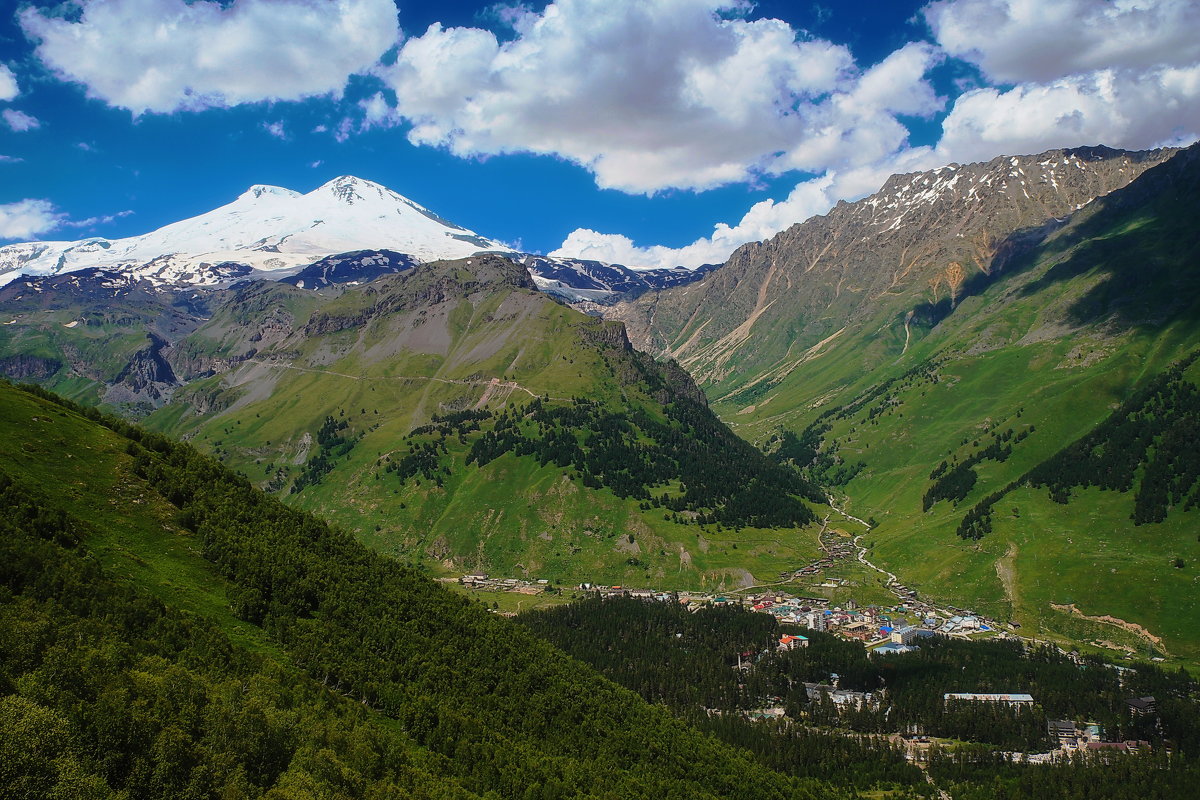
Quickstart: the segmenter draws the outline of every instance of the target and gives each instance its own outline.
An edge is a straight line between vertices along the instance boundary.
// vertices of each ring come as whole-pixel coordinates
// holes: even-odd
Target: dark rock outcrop
[[[47,379],[59,371],[62,367],[62,362],[56,359],[22,354],[0,357],[0,374],[14,381],[39,381]]]

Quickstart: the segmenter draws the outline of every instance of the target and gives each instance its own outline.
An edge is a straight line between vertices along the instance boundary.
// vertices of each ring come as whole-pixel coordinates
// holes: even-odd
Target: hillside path
[[[866,558],[866,547],[859,542],[866,534],[859,534],[852,539],[856,549],[856,555],[859,562],[873,570],[886,576],[888,587],[899,581],[896,575],[874,564]],[[832,509],[846,518],[860,524],[869,529],[872,527],[869,523],[854,516],[837,506],[832,496],[827,496],[827,501]]]
[[[249,363],[270,368],[280,368],[309,373],[324,374],[359,381],[418,381],[422,380],[447,384],[477,386],[485,386],[485,395],[489,396],[497,389],[519,390],[535,398],[542,396],[514,381],[502,381],[498,378],[480,379],[449,379],[431,376],[407,376],[365,377],[329,370],[309,368],[254,359],[246,359],[243,363]],[[553,400],[564,401],[570,398],[552,397]]]

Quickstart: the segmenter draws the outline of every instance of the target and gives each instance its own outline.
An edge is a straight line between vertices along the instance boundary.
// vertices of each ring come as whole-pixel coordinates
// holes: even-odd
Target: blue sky
[[[1099,143],[1132,148],[1191,143],[1200,129],[1200,5],[1191,0],[940,0],[930,3],[877,0],[748,3],[741,0],[561,0],[552,4],[423,3],[387,0],[83,0],[67,4],[37,0],[0,13],[0,241],[135,235],[229,202],[251,184],[266,183],[307,191],[340,174],[352,174],[380,182],[477,232],[540,252],[557,252],[649,266],[722,260],[736,246],[875,190],[890,173],[1059,147]]]

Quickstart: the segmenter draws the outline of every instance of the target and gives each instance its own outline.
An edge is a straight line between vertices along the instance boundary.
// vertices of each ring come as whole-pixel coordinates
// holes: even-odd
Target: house
[[[1127,699],[1126,704],[1132,714],[1136,716],[1145,716],[1157,714],[1157,707],[1155,698],[1152,696]]]
[[[910,625],[893,628],[890,632],[890,638],[893,643],[904,645],[910,645],[918,638],[917,633],[918,629]]]
[[[876,648],[871,652],[875,654],[888,655],[900,654],[917,651],[919,647],[905,645],[894,642],[893,641]]]
[[[1016,707],[1032,706],[1035,702],[1031,695],[1022,693],[944,693],[944,702],[957,701],[980,702],[991,702]]]
[[[861,709],[877,707],[878,703],[874,693],[841,689],[834,685],[804,682],[806,693],[810,701],[817,701],[827,697],[838,709],[847,708]]]
[[[1076,749],[1079,744],[1079,733],[1074,722],[1067,720],[1052,720],[1048,722],[1048,731],[1050,736],[1058,742],[1059,746],[1068,749]]]
[[[808,646],[809,640],[805,637],[801,635],[785,635],[780,638],[778,650],[783,651],[789,651],[799,647],[803,648]]]

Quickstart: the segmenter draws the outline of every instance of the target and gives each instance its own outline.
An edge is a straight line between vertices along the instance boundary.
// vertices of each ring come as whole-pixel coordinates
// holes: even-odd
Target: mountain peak
[[[371,195],[381,198],[387,197],[398,198],[410,204],[411,202],[384,186],[375,182],[350,175],[342,175],[328,181],[316,190],[314,194],[331,194],[339,201],[351,205],[357,202],[368,200]]]
[[[300,197],[300,193],[294,191],[283,187],[271,185],[256,184],[250,187],[240,195],[239,199],[257,199],[267,196],[290,198]]]

